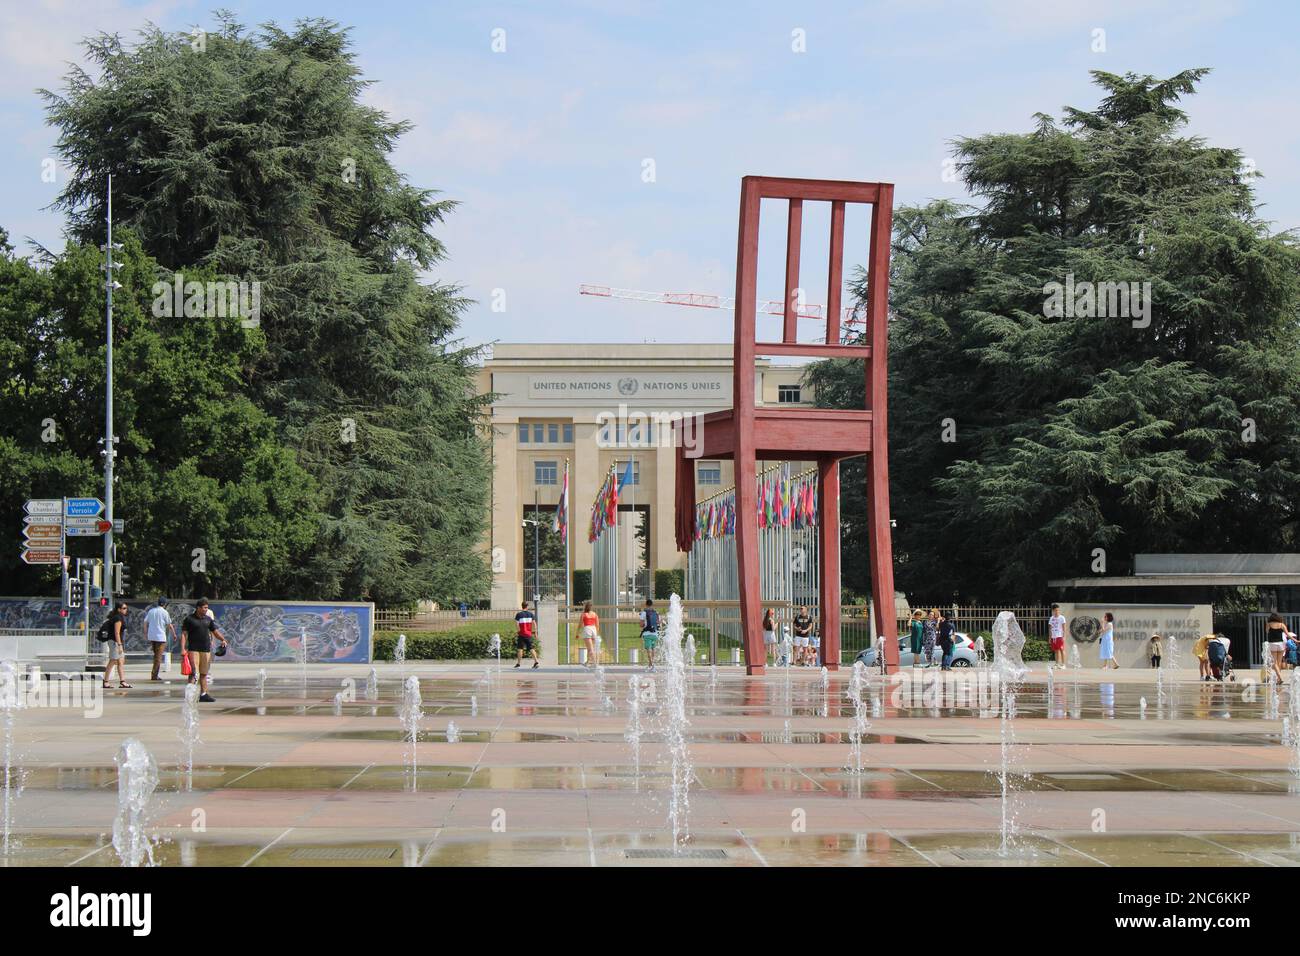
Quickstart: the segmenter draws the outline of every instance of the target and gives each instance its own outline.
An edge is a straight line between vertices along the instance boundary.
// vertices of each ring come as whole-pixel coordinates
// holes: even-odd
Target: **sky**
[[[370,104],[415,125],[394,150],[393,163],[412,182],[461,204],[437,232],[449,251],[428,278],[459,286],[474,300],[460,328],[465,342],[666,342],[731,341],[731,313],[578,295],[580,283],[653,291],[733,293],[739,183],[748,174],[893,182],[898,204],[969,198],[944,166],[956,137],[1030,130],[1036,111],[1059,117],[1065,105],[1092,109],[1098,98],[1089,70],[1167,76],[1194,66],[1214,69],[1188,101],[1189,131],[1214,145],[1240,148],[1258,172],[1257,197],[1276,230],[1300,227],[1300,132],[1295,101],[1300,4],[1259,0],[1001,0],[877,2],[650,2],[646,0],[550,0],[546,3],[340,2],[222,2],[212,5],[171,0],[0,0],[0,222],[20,251],[62,247],[63,218],[47,208],[65,179],[44,183],[41,162],[56,156],[37,87],[58,89],[83,37],[104,30],[130,38],[145,22],[183,31],[215,25],[211,11],[223,6],[247,25],[325,16],[350,28]],[[765,203],[759,273],[759,297],[781,298],[785,213]],[[829,215],[810,206],[805,213],[803,282],[809,303],[825,301],[824,247]],[[846,250],[849,264],[866,258],[866,211],[847,219]]]

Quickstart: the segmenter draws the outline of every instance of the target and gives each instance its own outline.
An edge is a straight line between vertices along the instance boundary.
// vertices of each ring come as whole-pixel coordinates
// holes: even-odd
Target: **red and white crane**
[[[580,284],[579,295],[624,299],[662,304],[730,311],[734,311],[735,301],[733,297],[705,293],[683,292],[654,292],[591,284]],[[826,317],[824,305],[798,302],[796,306],[796,316],[801,319],[824,321]],[[757,311],[762,314],[784,316],[784,303],[779,300],[765,300],[757,303]],[[846,307],[841,310],[841,324],[846,325],[862,325],[864,320],[853,307]]]

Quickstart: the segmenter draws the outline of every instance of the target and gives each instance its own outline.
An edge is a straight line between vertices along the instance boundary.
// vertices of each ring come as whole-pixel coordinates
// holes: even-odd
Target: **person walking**
[[[765,611],[762,621],[762,626],[764,633],[765,652],[771,654],[773,659],[773,666],[777,666],[779,662],[779,653],[774,618],[772,609],[768,607]]]
[[[208,692],[208,673],[210,666],[212,650],[212,636],[216,636],[227,647],[228,641],[208,611],[208,600],[200,597],[193,612],[183,620],[181,631],[181,653],[189,655],[191,668],[190,683],[197,681],[200,693],[199,700],[203,702],[215,702]]]
[[[168,632],[179,643],[175,627],[166,608],[168,602],[166,597],[160,596],[155,604],[145,614],[145,625],[146,635],[153,653],[152,667],[150,681],[155,682],[161,681],[159,674],[164,653],[168,645]]]
[[[111,675],[115,664],[117,668],[120,688],[129,689],[133,686],[126,682],[124,671],[124,651],[125,629],[129,608],[125,601],[118,601],[99,629],[98,638],[104,646],[107,658],[102,686],[108,689]]]
[[[1153,633],[1150,639],[1149,645],[1150,655],[1150,666],[1153,668],[1159,668],[1161,664],[1162,648],[1161,637],[1157,634]]]
[[[932,608],[923,624],[922,650],[923,658],[922,667],[929,667],[933,661],[935,644],[938,638],[939,612],[937,608]]]
[[[659,614],[653,606],[652,598],[647,598],[644,606],[639,616],[643,646],[647,653],[647,666],[650,671],[655,670],[654,657],[659,638]]]
[[[941,665],[941,670],[946,671],[950,670],[953,658],[955,624],[947,618],[944,614],[940,613],[937,631],[938,640],[942,654]]]
[[[1267,623],[1264,636],[1269,657],[1266,664],[1266,671],[1271,670],[1273,678],[1279,685],[1282,681],[1281,670],[1286,650],[1287,630],[1284,618],[1278,612],[1273,612],[1270,616]]]
[[[1060,612],[1060,604],[1052,604],[1051,609],[1051,615],[1048,620],[1050,648],[1053,653],[1055,662],[1058,667],[1064,667],[1066,663],[1065,650],[1065,641],[1066,619]]]
[[[596,646],[599,632],[599,617],[592,609],[592,601],[584,601],[583,610],[580,616],[580,634],[586,645],[588,666],[593,668],[598,663]]]
[[[539,669],[540,661],[535,646],[535,634],[536,618],[533,612],[529,609],[528,602],[524,601],[521,606],[521,611],[515,615],[517,630],[516,640],[517,660],[514,668],[520,668],[525,652],[529,653],[534,661],[532,669]]]
[[[1106,612],[1103,616],[1102,627],[1100,642],[1099,656],[1102,669],[1118,669],[1119,666],[1114,657],[1114,615],[1110,612]]]
[[[811,644],[811,636],[813,621],[808,612],[808,606],[801,606],[799,612],[793,620],[794,638],[796,649],[796,663],[802,666],[807,666],[812,663],[810,658]]]

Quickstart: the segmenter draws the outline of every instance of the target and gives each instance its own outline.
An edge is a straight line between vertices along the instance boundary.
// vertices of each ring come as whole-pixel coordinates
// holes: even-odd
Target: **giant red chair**
[[[695,536],[695,457],[734,460],[736,499],[736,540],[742,629],[748,674],[764,674],[766,657],[761,629],[756,472],[758,461],[798,460],[818,463],[820,591],[819,602],[822,665],[836,670],[840,656],[839,461],[864,454],[868,457],[867,500],[871,577],[877,633],[883,635],[887,668],[893,673],[898,665],[888,486],[887,423],[887,299],[892,215],[893,184],[747,176],[742,179],[736,276],[733,409],[703,416],[702,433],[694,436],[693,458],[687,457],[679,425],[676,459],[675,530],[679,550],[690,551]],[[760,355],[863,360],[865,367],[865,409],[859,410],[757,406],[755,397],[756,357]],[[756,282],[760,205],[762,199],[788,200],[783,332],[781,342],[756,342]],[[831,203],[825,342],[799,342],[797,333],[802,215],[805,200]],[[840,327],[846,203],[871,205],[865,331],[858,344],[842,344]]]

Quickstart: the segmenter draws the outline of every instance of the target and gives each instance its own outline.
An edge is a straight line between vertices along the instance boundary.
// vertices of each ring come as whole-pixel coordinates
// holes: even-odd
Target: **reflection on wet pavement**
[[[110,837],[117,798],[113,753],[125,736],[139,736],[158,761],[161,776],[150,814],[156,861],[165,866],[835,865],[1056,866],[1300,865],[1300,787],[1281,733],[1288,691],[1248,685],[1060,678],[1050,693],[1039,673],[1016,696],[1015,789],[1021,837],[1011,855],[999,851],[998,697],[982,693],[977,671],[921,693],[872,679],[864,774],[847,771],[851,703],[844,695],[847,673],[834,674],[827,693],[815,671],[751,679],[729,670],[712,687],[704,668],[691,675],[686,707],[692,763],[690,843],[674,855],[665,821],[670,773],[652,682],[644,703],[639,772],[626,739],[628,669],[609,669],[603,687],[590,675],[556,671],[517,675],[418,668],[424,710],[412,773],[396,709],[401,687],[395,669],[381,675],[379,700],[347,700],[333,713],[339,679],[317,669],[304,687],[295,679],[268,680],[263,699],[252,676],[230,665],[217,678],[218,703],[202,711],[195,768],[188,784],[178,771],[181,685],[156,685],[106,697],[103,716],[92,722],[67,709],[24,710],[15,727],[24,790],[15,803],[16,844],[3,865],[116,866]],[[1099,809],[1109,822],[1102,833],[1091,826]],[[460,739],[447,743],[447,723],[454,718]]]

